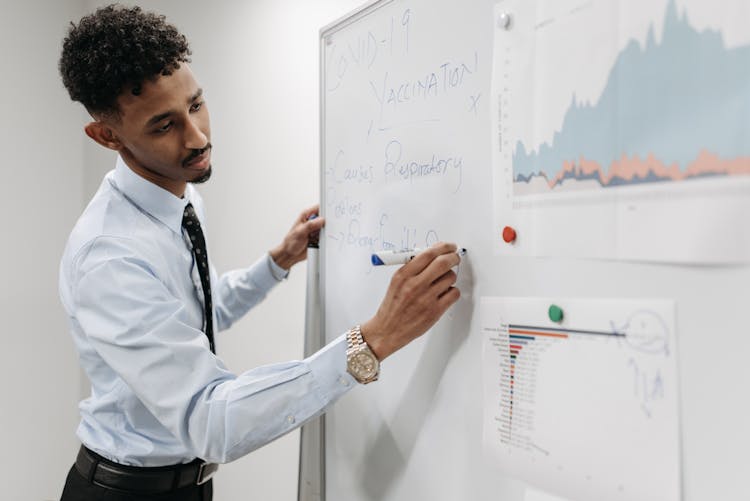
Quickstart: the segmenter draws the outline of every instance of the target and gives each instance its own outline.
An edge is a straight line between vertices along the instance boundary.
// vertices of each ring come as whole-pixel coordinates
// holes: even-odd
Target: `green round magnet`
[[[558,306],[553,304],[549,307],[548,312],[549,319],[554,322],[558,323],[562,321],[564,316],[563,310]]]

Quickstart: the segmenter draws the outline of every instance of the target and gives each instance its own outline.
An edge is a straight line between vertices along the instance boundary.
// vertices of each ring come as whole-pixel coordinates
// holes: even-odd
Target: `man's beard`
[[[190,161],[199,156],[208,150],[212,150],[212,146],[210,142],[204,148],[200,149],[193,150],[189,156],[183,160],[183,165],[187,165]],[[212,165],[209,165],[207,171],[199,177],[188,182],[195,184],[199,184],[204,183],[210,179],[212,171]]]
[[[204,183],[210,179],[212,172],[212,167],[210,164],[209,166],[205,173],[193,180],[189,181],[189,183],[194,184],[200,184]]]

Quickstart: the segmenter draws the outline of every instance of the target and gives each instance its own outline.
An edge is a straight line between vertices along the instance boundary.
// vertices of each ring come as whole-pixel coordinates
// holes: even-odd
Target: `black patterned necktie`
[[[188,203],[184,211],[182,222],[182,226],[186,231],[192,243],[192,251],[199,274],[203,291],[205,307],[204,310],[204,319],[205,333],[208,338],[211,351],[215,353],[212,319],[212,303],[207,252],[204,236],[198,219],[192,204]]]

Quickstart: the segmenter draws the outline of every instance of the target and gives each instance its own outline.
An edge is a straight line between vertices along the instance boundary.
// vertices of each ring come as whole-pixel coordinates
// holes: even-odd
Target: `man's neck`
[[[187,184],[185,181],[178,181],[165,178],[140,164],[128,155],[121,154],[121,156],[126,165],[136,174],[150,182],[173,194],[175,196],[183,199]]]

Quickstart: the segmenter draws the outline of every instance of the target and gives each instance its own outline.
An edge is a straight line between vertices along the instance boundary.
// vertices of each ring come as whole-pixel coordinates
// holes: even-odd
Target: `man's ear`
[[[85,133],[92,139],[99,144],[107,148],[117,151],[121,150],[122,144],[110,127],[101,121],[94,121],[87,124],[84,128]]]

